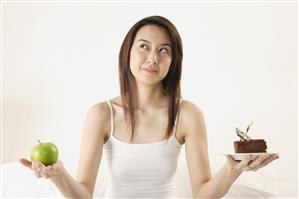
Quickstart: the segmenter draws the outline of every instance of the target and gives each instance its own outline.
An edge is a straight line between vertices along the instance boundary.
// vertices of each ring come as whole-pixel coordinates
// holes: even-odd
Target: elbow
[[[93,189],[90,185],[89,187],[86,183],[80,183],[82,187],[83,187],[85,191],[84,192],[84,196],[79,198],[82,199],[80,198],[84,199],[82,198],[87,199],[92,199],[93,197],[94,187]]]
[[[94,191],[89,189],[87,189],[87,194],[86,194],[88,199],[92,199],[93,197]]]
[[[205,195],[201,195],[193,196],[193,199],[219,199],[225,196],[225,194],[221,195],[213,195],[209,196]]]
[[[195,189],[196,191],[193,192],[193,198],[196,199],[216,199],[223,198],[226,194],[228,191],[229,190],[220,189],[222,188],[211,187],[209,183],[207,182],[203,184],[202,184]]]
[[[221,195],[215,195],[211,194],[211,196],[205,195],[201,195],[193,196],[193,199],[219,199],[225,196],[225,194]]]

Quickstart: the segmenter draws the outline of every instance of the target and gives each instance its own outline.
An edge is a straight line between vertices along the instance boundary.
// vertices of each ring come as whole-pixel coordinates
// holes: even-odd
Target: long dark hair
[[[121,98],[125,115],[127,126],[129,126],[132,132],[130,142],[134,139],[135,120],[134,107],[134,100],[132,92],[132,82],[133,76],[130,70],[130,51],[137,32],[141,28],[146,25],[155,25],[164,29],[165,29],[171,41],[171,46],[172,54],[171,63],[168,74],[166,76],[162,81],[162,85],[164,90],[169,97],[168,106],[168,123],[166,135],[167,139],[169,138],[174,127],[176,116],[178,111],[179,101],[181,95],[180,84],[182,65],[183,54],[182,47],[182,43],[181,38],[175,26],[167,19],[161,16],[151,16],[142,19],[135,24],[131,27],[123,41],[119,54],[119,74],[120,84]]]

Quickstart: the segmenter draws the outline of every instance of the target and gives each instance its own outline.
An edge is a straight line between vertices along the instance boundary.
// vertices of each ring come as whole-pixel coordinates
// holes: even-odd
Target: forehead
[[[150,42],[157,43],[157,44],[170,43],[170,39],[168,34],[164,28],[154,25],[145,25],[139,29],[135,37],[135,41],[137,41],[140,39],[144,39]]]

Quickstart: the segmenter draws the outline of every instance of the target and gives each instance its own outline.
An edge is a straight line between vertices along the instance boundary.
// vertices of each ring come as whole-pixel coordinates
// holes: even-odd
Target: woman
[[[37,177],[44,177],[50,179],[58,188],[64,196],[75,198],[90,198],[93,194],[97,174],[103,151],[107,154],[109,169],[109,184],[106,196],[127,198],[136,197],[165,198],[176,197],[174,176],[181,147],[185,144],[186,157],[190,176],[193,197],[222,197],[243,171],[255,171],[263,167],[278,157],[274,155],[266,157],[261,155],[251,161],[249,156],[240,162],[234,161],[231,156],[227,156],[227,161],[214,178],[211,174],[208,155],[207,137],[203,113],[196,105],[186,100],[181,100],[180,84],[182,61],[183,56],[181,39],[174,25],[166,19],[160,16],[152,16],[143,19],[136,23],[128,32],[121,47],[119,57],[119,68],[121,95],[110,100],[93,105],[88,111],[85,122],[82,139],[80,157],[76,180],[65,170],[61,161],[47,167],[36,161],[31,162],[25,159],[20,160],[22,164],[33,170]]]

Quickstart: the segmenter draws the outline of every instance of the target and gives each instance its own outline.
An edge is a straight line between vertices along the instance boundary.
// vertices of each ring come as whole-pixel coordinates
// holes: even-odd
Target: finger
[[[37,164],[32,164],[32,169],[34,173],[35,176],[39,178],[42,177],[42,172],[40,166]]]
[[[54,171],[55,170],[56,171],[57,169],[57,171],[62,169],[63,168],[63,164],[62,161],[58,160],[57,162],[52,165],[51,165]]]
[[[257,167],[256,171],[257,170],[267,165],[271,162],[274,161],[274,160],[279,158],[280,157],[274,154],[270,156],[260,163],[261,164]]]
[[[57,162],[52,165],[51,164],[52,169],[52,173],[51,177],[56,177],[60,176],[64,173],[64,169],[62,161],[58,160]]]
[[[251,169],[254,169],[260,165],[261,163],[262,162],[269,157],[266,155],[258,155],[258,157],[249,164],[248,163],[248,167]]]
[[[236,161],[231,155],[227,155],[226,157],[230,165],[233,166],[237,165],[239,162],[240,161]]]
[[[53,170],[52,166],[48,166],[44,168],[43,167],[42,172],[48,177],[53,175]]]
[[[54,176],[55,175],[57,175],[57,171],[55,171],[53,165],[49,165],[49,166],[43,168],[42,171],[46,178],[50,178]]]
[[[38,171],[41,176],[42,177],[46,177],[44,175],[44,171],[43,171],[46,166],[40,162],[38,161],[33,161],[33,168],[37,171]]]
[[[47,179],[48,177],[49,176],[45,173],[43,172],[39,173],[41,174],[41,176]]]
[[[246,170],[247,168],[248,163],[251,161],[252,157],[252,155],[248,155],[247,157],[243,158],[241,162],[237,165],[236,166],[237,169],[242,170]]]
[[[22,158],[18,160],[20,161],[19,162],[26,167],[30,169],[32,169],[32,162],[27,160],[27,159]]]
[[[48,175],[46,171],[45,172],[45,167],[42,167],[42,166],[38,164],[34,164],[33,168],[34,168],[35,175],[38,177],[42,177],[47,178],[47,174]]]
[[[35,176],[38,178],[44,177],[44,175],[42,175],[42,173],[41,169],[43,168],[43,164],[42,164],[38,161],[35,160],[31,162],[32,161],[29,161],[26,159],[23,158],[19,160],[20,163],[25,166],[33,170]]]
[[[42,177],[41,173],[39,168],[34,165],[33,164],[32,169],[33,171],[35,176],[38,178]]]
[[[34,175],[38,178],[42,177],[41,173],[37,170],[34,170]]]
[[[41,161],[35,160],[32,162],[32,165],[36,168],[40,168],[41,169],[45,167],[45,165],[40,162]]]

